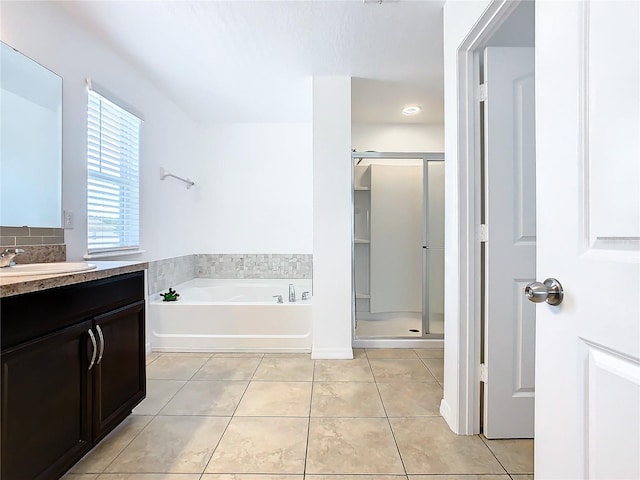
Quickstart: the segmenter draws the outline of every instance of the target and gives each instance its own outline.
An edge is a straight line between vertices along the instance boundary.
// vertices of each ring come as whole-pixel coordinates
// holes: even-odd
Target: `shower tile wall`
[[[153,294],[159,292],[196,277],[195,259],[196,255],[187,255],[176,257],[155,261],[149,262],[148,273],[148,286],[149,294]]]
[[[196,275],[200,278],[218,278],[235,279],[250,278],[254,279],[269,278],[310,279],[312,275],[312,254],[197,254],[196,259]]]

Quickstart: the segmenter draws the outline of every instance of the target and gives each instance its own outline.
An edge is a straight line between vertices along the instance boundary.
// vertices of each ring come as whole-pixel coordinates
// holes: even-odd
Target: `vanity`
[[[77,461],[130,414],[132,409],[145,398],[145,315],[144,270],[148,264],[141,262],[96,262],[97,269],[70,274],[29,277],[9,277],[0,279],[0,360],[2,369],[1,404],[1,475],[2,480],[58,479]]]

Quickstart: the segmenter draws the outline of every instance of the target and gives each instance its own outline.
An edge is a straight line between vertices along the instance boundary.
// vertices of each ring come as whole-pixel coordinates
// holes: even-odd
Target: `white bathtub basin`
[[[181,295],[178,302],[163,302],[160,295],[151,295],[147,313],[150,327],[148,337],[154,350],[160,351],[205,352],[225,351],[246,352],[311,352],[312,335],[312,299],[302,301],[300,297],[303,291],[312,292],[312,279],[215,279],[197,278],[172,287]],[[295,285],[297,301],[292,303],[287,302],[290,283]],[[284,303],[277,303],[275,296],[283,296]]]
[[[73,273],[91,270],[96,268],[95,264],[84,262],[56,262],[54,263],[40,263],[15,265],[10,267],[0,268],[0,277],[15,276],[28,276],[47,275],[69,273]]]

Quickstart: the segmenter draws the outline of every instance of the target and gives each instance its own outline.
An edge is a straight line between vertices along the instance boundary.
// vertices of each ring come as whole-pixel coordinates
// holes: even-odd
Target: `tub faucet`
[[[0,268],[10,267],[16,263],[13,260],[15,256],[23,254],[25,250],[18,248],[7,248],[0,253]]]
[[[294,284],[289,284],[289,302],[291,303],[296,301],[295,289]]]
[[[272,297],[278,299],[276,300],[278,304],[282,304],[283,302],[283,300],[282,295],[275,295]]]

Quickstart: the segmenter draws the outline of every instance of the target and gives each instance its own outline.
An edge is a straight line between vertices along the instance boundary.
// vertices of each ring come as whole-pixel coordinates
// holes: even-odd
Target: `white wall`
[[[92,32],[80,25],[54,2],[2,2],[1,35],[3,41],[63,77],[63,208],[75,212],[75,229],[65,231],[68,260],[79,260],[86,252],[86,126],[87,97],[85,78],[92,77],[95,81],[143,114],[145,120],[141,133],[141,200],[141,246],[147,253],[129,259],[155,259],[193,253],[194,207],[197,189],[187,191],[184,185],[168,179],[160,183],[158,172],[161,166],[183,176],[195,176],[195,166],[199,158],[199,139],[195,125],[185,114],[130,64],[126,62]]]
[[[311,123],[251,124],[215,124],[203,128],[204,146],[202,162],[198,174],[199,194],[194,214],[196,224],[196,253],[313,253],[313,170],[312,127]]]
[[[354,123],[352,127],[352,147],[358,151],[399,152],[442,152],[444,148],[444,125],[404,124],[374,124]]]
[[[490,0],[448,0],[444,6],[443,18],[444,24],[445,141],[445,203],[446,207],[445,224],[445,320],[444,397],[441,407],[441,413],[453,431],[460,434],[469,434],[474,433],[470,427],[473,423],[467,416],[468,407],[465,402],[463,393],[460,389],[460,382],[467,383],[467,378],[460,378],[459,367],[461,362],[466,363],[468,346],[460,342],[461,330],[466,323],[468,313],[461,311],[460,306],[462,280],[459,270],[461,260],[460,241],[458,229],[465,207],[459,204],[459,194],[462,187],[459,183],[459,163],[463,152],[458,149],[458,48],[489,5]]]
[[[313,269],[313,337],[312,358],[352,358],[352,245],[352,201],[351,120],[351,77],[313,77],[313,240],[314,246]]]

